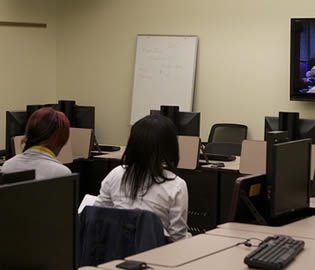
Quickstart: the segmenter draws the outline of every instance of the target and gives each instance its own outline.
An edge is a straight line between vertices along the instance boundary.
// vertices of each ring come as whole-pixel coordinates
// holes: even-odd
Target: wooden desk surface
[[[96,159],[118,159],[120,160],[124,152],[126,147],[124,146],[120,146],[121,149],[119,151],[109,152],[104,152],[104,155],[99,155],[93,157]],[[224,167],[220,167],[220,169],[225,170],[239,170],[240,158],[238,155],[234,161],[229,161],[223,162],[225,166]],[[209,165],[202,165],[201,168],[205,168],[206,169],[211,168],[212,164],[207,164]],[[215,161],[209,160],[210,163],[220,163],[223,161]]]
[[[247,266],[243,261],[244,257],[257,247],[247,247],[243,245],[235,245],[249,238],[254,238],[263,239],[271,234],[256,233],[254,232],[241,232],[230,229],[229,236],[204,234],[203,237],[199,237],[196,244],[199,240],[202,246],[207,242],[209,246],[217,246],[216,250],[213,250],[201,257],[201,253],[190,261],[186,259],[186,263],[172,268],[178,270],[207,270],[211,269],[230,270],[248,270]],[[149,264],[154,270],[163,270],[170,269],[170,267],[162,266],[162,264],[171,257],[177,257],[178,258],[183,256],[182,252],[194,252],[195,246],[191,246],[189,240],[183,240],[182,243],[178,242],[173,244],[177,248],[171,253],[166,253],[164,250],[168,249],[168,245],[155,250],[157,262],[159,257],[159,265]],[[302,269],[310,270],[314,268],[313,263],[313,256],[315,249],[315,241],[310,239],[303,239],[305,242],[305,249],[300,253],[296,259],[285,268],[287,270],[298,270]],[[102,265],[98,265],[99,269],[117,270],[116,265],[122,261],[113,261]],[[252,239],[251,241],[254,245],[259,243],[259,240]],[[143,262],[149,262],[143,255]],[[218,229],[214,231],[219,231],[223,229]],[[136,258],[134,256],[127,259]]]
[[[222,229],[251,232],[265,233],[280,234],[286,234],[290,235],[294,237],[301,238],[315,239],[315,215],[289,224],[277,227],[266,226],[262,225],[257,225],[238,223],[230,222],[232,223],[227,223],[217,226]]]
[[[239,156],[236,156],[236,159],[233,161],[224,161],[226,162],[220,161],[215,161],[209,160],[210,163],[219,163],[223,162],[224,163],[224,167],[220,167],[220,170],[239,170],[240,158]],[[211,168],[212,164],[208,164],[206,165],[202,165],[201,168]]]
[[[93,157],[96,159],[118,159],[120,160],[124,152],[126,147],[124,146],[120,146],[120,150],[119,151],[107,152],[104,151],[104,155],[99,155]]]
[[[168,267],[175,267],[183,264],[187,262],[214,252],[225,247],[227,242],[223,241],[218,242],[209,240],[209,236],[202,234],[200,234],[193,237],[183,240],[158,248],[154,249],[125,258],[131,260],[144,261],[148,263]],[[218,238],[213,236],[212,236],[212,238]]]

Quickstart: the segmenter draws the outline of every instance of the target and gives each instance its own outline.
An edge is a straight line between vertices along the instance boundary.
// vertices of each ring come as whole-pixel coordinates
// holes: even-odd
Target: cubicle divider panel
[[[185,180],[187,184],[189,197],[189,203],[188,222],[189,230],[193,235],[207,231],[216,227],[217,223],[217,218],[218,210],[217,212],[218,202],[218,170],[195,170],[179,169],[179,176]]]

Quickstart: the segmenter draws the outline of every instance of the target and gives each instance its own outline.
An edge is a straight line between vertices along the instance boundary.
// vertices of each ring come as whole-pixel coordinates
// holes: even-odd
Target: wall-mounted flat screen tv
[[[315,101],[315,18],[291,18],[291,55],[290,78],[290,100],[294,100]]]

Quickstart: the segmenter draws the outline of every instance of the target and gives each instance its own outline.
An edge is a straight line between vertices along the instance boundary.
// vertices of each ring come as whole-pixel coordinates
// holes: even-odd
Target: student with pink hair
[[[26,125],[25,136],[22,141],[25,145],[22,153],[15,156],[5,162],[1,169],[1,171],[5,173],[17,171],[34,169],[35,173],[36,179],[42,179],[63,176],[71,174],[71,170],[59,162],[56,158],[62,148],[66,143],[69,137],[70,124],[68,119],[63,113],[47,107],[44,107],[34,112],[30,117]]]

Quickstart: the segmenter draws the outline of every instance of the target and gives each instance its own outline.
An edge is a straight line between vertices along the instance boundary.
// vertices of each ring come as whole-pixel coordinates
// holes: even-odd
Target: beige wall
[[[38,104],[56,102],[56,29],[55,25],[56,13],[56,1],[46,0],[0,0],[0,21],[32,22],[39,23],[46,23],[48,27],[43,28],[10,27],[4,26],[0,26],[0,148],[2,149],[5,144],[5,110],[24,110],[27,104]]]
[[[207,138],[210,126],[216,122],[239,122],[248,125],[250,138],[263,139],[264,115],[277,115],[279,111],[299,111],[302,118],[315,118],[315,103],[289,101],[289,67],[290,17],[312,17],[315,13],[315,2],[311,0],[242,0],[238,1],[230,0],[101,0],[67,0],[58,6],[57,71],[58,84],[57,91],[58,98],[68,98],[75,99],[81,103],[95,105],[97,112],[96,119],[97,135],[101,142],[125,144],[129,130],[128,124],[130,113],[136,35],[140,33],[151,34],[191,34],[199,36],[199,45],[194,110],[202,112],[201,133],[203,139]]]
[[[48,22],[49,27],[45,30],[9,29],[0,28],[1,34],[7,41],[1,51],[1,59],[5,59],[0,69],[1,75],[6,74],[5,83],[1,83],[1,93],[10,93],[4,102],[1,97],[0,109],[21,106],[28,103],[43,102],[57,95],[57,99],[74,99],[79,104],[96,106],[96,131],[98,139],[101,143],[125,144],[128,136],[136,37],[138,33],[151,34],[191,34],[199,36],[199,43],[194,110],[202,113],[201,128],[202,139],[206,139],[211,125],[216,122],[240,122],[249,126],[249,137],[255,139],[263,139],[264,115],[277,115],[278,111],[299,111],[302,118],[315,118],[315,103],[289,101],[289,71],[290,17],[312,17],[315,13],[315,2],[311,0],[239,0],[92,0],[57,0],[56,32],[54,28],[55,18],[55,7],[52,1],[19,0],[0,0],[0,9],[3,19],[31,20]],[[57,83],[55,77],[55,67],[57,71]],[[54,62],[57,54],[57,64]],[[3,117],[0,126],[3,127]]]

